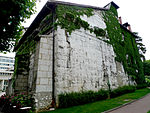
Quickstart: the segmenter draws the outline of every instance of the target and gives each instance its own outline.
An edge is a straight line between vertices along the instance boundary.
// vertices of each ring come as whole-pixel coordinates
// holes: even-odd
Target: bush
[[[145,79],[147,86],[149,86],[150,88],[150,78],[148,77],[145,78]]]
[[[11,96],[4,95],[0,97],[0,109],[1,107],[0,111],[4,112],[5,113],[13,113],[11,112],[18,113],[26,112],[28,111],[22,110],[19,108],[26,107],[31,107],[30,112],[34,111],[35,107],[34,106],[34,100],[31,95],[26,95],[22,93],[22,94],[15,95]]]
[[[110,94],[111,98],[119,96],[126,93],[134,92],[136,88],[135,86],[122,86],[124,87],[120,87],[112,91],[104,90],[100,90],[96,92],[92,91],[80,92],[76,92],[61,94],[58,96],[59,100],[59,108],[64,108],[73,106],[80,105],[92,102],[103,100],[108,98]]]
[[[101,100],[103,100],[107,98],[108,96],[108,91],[104,90],[100,90],[97,92],[92,91],[80,92],[76,92],[61,94],[59,96],[59,108],[64,108],[73,106],[78,105],[80,105],[96,101]]]
[[[142,89],[147,87],[148,86],[145,82],[145,84],[138,84],[136,87],[136,89]]]
[[[111,91],[110,93],[110,97],[113,98],[124,94],[133,92],[137,89],[136,88],[135,86],[122,86],[124,87],[120,87]]]
[[[144,75],[150,75],[150,70],[149,72],[150,66],[150,60],[147,60],[143,62],[143,65]]]

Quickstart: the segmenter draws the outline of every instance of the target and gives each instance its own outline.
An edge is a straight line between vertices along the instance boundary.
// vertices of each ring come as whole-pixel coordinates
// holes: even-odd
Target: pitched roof
[[[38,26],[39,24],[45,17],[47,15],[50,13],[50,9],[53,9],[53,7],[59,4],[74,6],[76,6],[86,8],[91,8],[97,10],[102,10],[106,11],[110,9],[104,7],[102,8],[103,7],[98,7],[89,5],[85,5],[73,3],[61,1],[49,0],[47,2],[39,13],[31,24],[27,30],[24,34],[22,38],[21,38],[19,42],[14,49],[15,52],[26,39],[32,32],[33,34],[34,29],[36,34],[37,33],[39,32],[37,28],[37,30],[35,30]],[[111,4],[117,7],[117,5],[113,2],[111,2]]]
[[[104,5],[104,8],[110,7],[111,4],[113,6],[117,9],[120,7],[112,1],[113,2],[108,3],[105,7]]]
[[[76,6],[86,8],[90,8],[100,10],[108,10],[108,9],[101,7],[94,6],[88,5],[86,5],[74,3],[61,1],[49,0],[48,1],[47,3],[54,4],[61,4],[65,5]]]

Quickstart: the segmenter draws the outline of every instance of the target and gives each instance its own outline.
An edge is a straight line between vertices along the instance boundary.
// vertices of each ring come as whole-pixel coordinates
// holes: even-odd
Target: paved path
[[[107,113],[147,113],[150,109],[150,94],[149,94],[143,98],[132,103],[120,108],[113,111]]]

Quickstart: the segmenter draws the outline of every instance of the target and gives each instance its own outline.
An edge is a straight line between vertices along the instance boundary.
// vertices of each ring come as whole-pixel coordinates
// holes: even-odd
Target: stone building
[[[126,70],[126,62],[118,60],[120,57],[116,57],[122,54],[124,55],[123,50],[120,50],[122,46],[116,48],[114,43],[108,43],[113,39],[110,39],[111,35],[107,35],[111,32],[120,34],[115,38],[123,43],[126,39],[126,34],[121,34],[122,29],[134,38],[135,36],[127,27],[119,23],[118,19],[117,10],[119,7],[113,2],[109,3],[109,4],[102,8],[85,5],[82,5],[64,2],[54,1],[48,1],[41,11],[30,26],[21,39],[15,48],[16,53],[15,76],[16,79],[15,84],[15,92],[26,92],[30,93],[34,95],[36,101],[36,105],[37,109],[40,109],[50,105],[53,99],[58,105],[58,95],[62,93],[69,92],[74,92],[92,90],[96,91],[100,89],[108,89],[110,84],[111,89],[118,88],[116,87],[132,84],[134,84]],[[57,13],[60,11],[56,9],[59,5],[61,6],[78,8],[81,10],[85,13],[91,9],[93,14],[89,16],[83,15],[79,15],[78,20],[81,16],[81,20],[88,22],[89,27],[94,29],[94,32],[91,32],[85,28],[81,27],[74,30],[70,33],[69,31],[69,27],[64,28],[60,25],[58,25],[62,23],[57,23],[57,29],[55,29],[55,23],[59,21]],[[115,23],[111,23],[115,26],[110,28],[111,30],[107,29],[108,25],[109,24],[105,22],[110,18],[104,18],[104,14],[108,12],[113,15]],[[95,28],[101,31],[105,31],[104,35],[97,34]],[[130,52],[123,57],[130,61]],[[130,44],[136,48],[136,45],[132,45],[135,39],[132,40],[126,45]],[[70,19],[72,19],[70,15],[69,20],[71,23]],[[135,49],[132,53],[136,53]],[[116,32],[113,31],[113,29],[116,29]],[[117,32],[117,28],[118,27],[119,31]],[[118,49],[119,53],[116,53]],[[138,69],[136,72],[140,72]],[[137,61],[134,62],[137,64]],[[110,9],[114,9],[111,11]],[[79,11],[77,8],[77,12]],[[86,11],[84,12],[84,8]],[[72,25],[76,26],[75,24]],[[116,34],[112,35],[115,36]]]

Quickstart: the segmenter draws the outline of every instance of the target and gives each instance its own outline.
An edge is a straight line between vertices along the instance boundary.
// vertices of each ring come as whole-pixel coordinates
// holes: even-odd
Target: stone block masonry
[[[20,90],[20,91],[25,89],[19,89],[20,87],[24,88],[30,93],[34,95],[37,110],[47,107],[49,107],[52,101],[53,93],[56,100],[57,106],[59,102],[58,97],[59,94],[64,93],[84,91],[92,90],[97,91],[101,89],[109,89],[109,83],[111,89],[130,84],[134,84],[128,77],[124,70],[122,63],[115,61],[116,54],[115,56],[113,46],[106,42],[106,40],[109,41],[108,37],[96,37],[95,33],[91,33],[83,28],[73,31],[70,36],[64,29],[62,29],[58,26],[57,31],[56,29],[53,37],[53,32],[50,32],[45,35],[39,35],[39,41],[38,39],[34,53],[30,53],[30,58],[29,71],[27,74],[26,78],[22,78],[26,71],[25,71],[20,75],[17,76],[16,83],[16,89]],[[90,17],[82,16],[81,18],[89,23],[91,27],[97,27],[102,29],[106,29],[106,25],[103,19],[102,12],[104,11],[98,10],[93,10],[94,15]],[[55,67],[53,74],[53,66]],[[54,45],[53,41],[55,41],[55,45]],[[54,84],[55,87],[53,87],[53,82]],[[54,54],[54,59],[52,58]],[[53,47],[54,46],[54,50]]]
[[[52,36],[50,35],[48,36],[41,36],[41,38],[38,46],[39,50],[38,48],[38,53],[37,57],[38,55],[37,63],[38,63],[36,79],[36,83],[33,84],[36,84],[35,90],[35,94],[36,106],[38,109],[48,106],[49,106],[52,100]]]
[[[108,89],[108,81],[110,84],[112,89],[116,88],[122,85],[127,85],[128,83],[128,77],[125,73],[122,64],[116,62],[115,59],[115,54],[111,45],[106,43],[105,42],[98,39],[93,35],[86,33],[83,29],[73,32],[71,36],[65,36],[65,31],[61,29],[58,29],[56,39],[58,41],[56,45],[56,59],[57,57],[56,64],[56,78],[55,76],[56,84],[56,89],[57,95],[61,93],[67,92],[71,92],[76,91],[76,92],[81,91],[93,90],[96,91],[102,88],[107,89]],[[119,65],[119,68],[116,67]]]
[[[117,88],[117,87],[130,84],[129,83],[128,77],[125,73],[123,67],[121,63],[115,61],[115,54],[112,45],[108,44],[100,39],[107,39],[104,37],[96,37],[94,33],[91,34],[90,32],[83,29],[77,30],[70,35],[65,32],[65,30],[58,28],[55,32],[55,70],[55,79],[54,77],[55,85],[54,91],[55,93],[56,101],[58,104],[58,95],[62,93],[69,92],[75,92],[92,90],[97,91],[100,89],[108,89],[108,82],[110,85],[111,89]],[[40,40],[37,46],[37,52],[34,59],[36,59],[35,62],[37,62],[36,69],[35,74],[36,72],[36,82],[32,82],[35,84],[35,92],[36,106],[38,110],[44,107],[49,106],[52,100],[52,81],[53,83],[52,76],[52,67],[53,61],[52,57],[53,53],[53,41],[52,34],[48,35],[41,36]],[[94,11],[95,15],[89,18],[83,16],[82,18],[89,21],[90,25],[105,29],[106,26],[102,18],[101,11]]]
[[[77,30],[70,35],[66,35],[65,30],[58,28],[60,29],[57,29],[55,40],[56,38],[56,52],[55,50],[56,60],[55,68],[56,74],[55,78],[56,90],[56,95],[58,95],[61,93],[79,91],[83,91],[92,90],[96,91],[103,88],[104,89],[108,89],[108,83],[110,83],[111,89],[117,88],[117,87],[125,85],[128,85],[128,78],[127,74],[125,74],[123,67],[121,63],[115,61],[115,54],[112,45],[109,44],[101,40],[100,39],[102,39],[102,37],[98,37],[100,38],[99,40],[95,35],[96,34],[92,34],[88,31],[86,31],[83,29]],[[101,15],[101,11],[96,11],[94,12],[94,16],[88,17],[90,18],[83,17],[83,19],[87,19],[91,26],[94,26],[105,29],[106,27]]]

